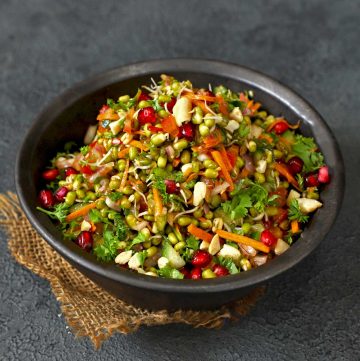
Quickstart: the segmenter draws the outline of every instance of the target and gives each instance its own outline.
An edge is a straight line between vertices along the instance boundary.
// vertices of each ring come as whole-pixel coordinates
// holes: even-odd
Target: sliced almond
[[[124,264],[128,263],[131,257],[133,252],[130,249],[129,251],[125,251],[118,254],[115,259],[115,263],[123,265]]]
[[[208,252],[212,255],[214,255],[219,252],[221,247],[220,242],[220,238],[218,234],[216,234],[212,239],[209,245]]]

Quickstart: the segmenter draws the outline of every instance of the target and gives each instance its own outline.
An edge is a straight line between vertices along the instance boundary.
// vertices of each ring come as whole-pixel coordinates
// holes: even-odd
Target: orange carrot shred
[[[250,246],[265,253],[269,253],[270,252],[270,248],[261,242],[251,238],[244,236],[228,232],[223,230],[217,229],[215,232],[222,238],[246,245]]]
[[[129,151],[129,148],[125,148],[121,150],[118,153],[118,158],[122,159],[125,158]]]
[[[130,163],[129,159],[127,159],[125,168],[122,179],[120,185],[120,191],[122,191],[126,184],[128,176],[129,169]]]
[[[299,186],[298,183],[291,173],[289,171],[286,165],[284,165],[279,163],[275,163],[274,166],[277,171],[283,176],[287,179],[288,182],[292,184],[295,188],[299,190]]]
[[[210,243],[213,237],[211,234],[199,228],[192,224],[190,224],[187,229],[189,233],[198,238],[206,242]]]
[[[95,202],[86,205],[81,208],[76,210],[68,215],[67,214],[66,221],[69,222],[81,216],[83,216],[87,214],[90,210],[96,207],[96,203]]]
[[[160,193],[158,189],[154,187],[153,188],[154,203],[155,207],[155,216],[159,216],[162,215],[163,211],[163,205]]]
[[[211,154],[215,161],[220,167],[223,174],[224,178],[229,184],[230,185],[229,187],[230,191],[234,190],[234,185],[232,179],[228,170],[225,164],[219,151],[212,151]]]
[[[299,232],[300,231],[299,222],[297,220],[293,220],[291,223],[291,232],[294,234]]]

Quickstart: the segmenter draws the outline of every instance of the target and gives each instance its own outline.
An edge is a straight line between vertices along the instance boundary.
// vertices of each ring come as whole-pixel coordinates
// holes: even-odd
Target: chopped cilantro
[[[108,262],[112,260],[116,257],[118,248],[119,246],[119,241],[114,233],[108,228],[107,227],[103,233],[103,243],[98,245],[94,248],[94,253],[98,259],[103,261]]]
[[[304,164],[304,169],[305,173],[314,171],[321,167],[324,163],[324,158],[321,152],[317,152],[317,146],[313,138],[303,136],[299,134],[295,136],[296,140],[292,147],[292,152],[303,160]]]
[[[191,249],[196,250],[198,250],[199,246],[199,240],[198,240],[193,236],[191,236],[186,239],[186,246]]]
[[[88,145],[81,147],[80,150],[80,152],[83,153],[81,154],[85,156],[89,151],[89,149],[90,149]]]
[[[167,266],[159,270],[158,273],[161,277],[176,279],[183,279],[184,277],[184,276],[181,272],[174,268],[169,267],[171,266]]]
[[[139,232],[137,235],[130,243],[127,247],[127,250],[130,250],[133,246],[137,244],[146,242],[147,240],[143,233]]]
[[[60,203],[56,205],[55,206],[53,211],[50,211],[40,207],[37,207],[36,209],[46,214],[51,218],[57,220],[61,223],[64,223],[66,219],[66,217],[69,213],[69,206],[64,203]]]
[[[289,220],[296,220],[302,223],[304,223],[308,221],[309,216],[306,215],[301,212],[298,202],[296,199],[294,199],[290,202],[289,211]]]

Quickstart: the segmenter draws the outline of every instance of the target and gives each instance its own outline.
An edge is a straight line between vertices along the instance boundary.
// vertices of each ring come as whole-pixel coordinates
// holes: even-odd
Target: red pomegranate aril
[[[294,157],[292,157],[287,163],[288,168],[293,175],[300,173],[302,171],[304,162],[303,161],[302,159],[296,156]]]
[[[202,271],[200,267],[196,267],[192,269],[190,273],[190,278],[193,279],[201,279],[202,277]]]
[[[207,266],[211,261],[212,260],[212,256],[207,252],[203,250],[197,250],[196,252],[195,250],[193,257],[191,261],[192,265],[202,268]]]
[[[42,178],[48,181],[52,181],[56,179],[59,174],[59,170],[55,168],[51,169],[49,169],[44,171],[42,174]]]
[[[277,239],[274,235],[270,230],[266,229],[261,234],[261,235],[260,239],[262,243],[269,247],[270,247],[276,243]]]
[[[143,125],[147,123],[149,123],[154,124],[156,121],[156,114],[155,110],[151,107],[145,107],[140,110],[138,114],[138,119],[140,124]]]
[[[65,176],[67,177],[73,174],[78,174],[79,172],[73,168],[72,167],[68,167],[66,168],[65,169]]]
[[[191,123],[186,123],[180,127],[179,131],[182,137],[186,138],[187,140],[192,141],[194,137],[194,129]]]
[[[62,202],[63,202],[68,192],[68,189],[67,188],[63,186],[64,187],[60,187],[55,193],[55,197],[57,201]]]
[[[305,178],[305,183],[306,187],[318,187],[320,184],[317,173],[309,173]]]
[[[87,231],[82,231],[75,241],[76,244],[84,250],[88,252],[89,251],[92,249],[93,245],[93,238],[91,232]]]
[[[109,108],[109,106],[107,105],[103,105],[99,112],[101,114],[105,113]]]
[[[171,113],[173,112],[173,109],[175,105],[177,100],[176,98],[172,98],[166,105],[167,110]]]
[[[51,191],[49,190],[41,190],[39,193],[39,201],[42,207],[47,209],[52,208],[55,204],[55,199]]]
[[[213,266],[213,272],[215,273],[217,277],[221,277],[224,276],[229,275],[229,272],[227,268],[221,265],[217,264]]]
[[[151,100],[151,98],[147,93],[141,92],[140,96],[139,94],[138,102],[143,101]]]
[[[277,135],[283,134],[286,130],[288,130],[289,127],[287,123],[285,122],[278,122],[273,128],[273,129]]]
[[[330,179],[329,170],[328,166],[323,166],[319,169],[318,174],[318,181],[325,184],[330,182]]]
[[[189,270],[188,269],[183,267],[184,268],[179,269],[179,270],[184,276],[184,278],[189,279],[191,278],[191,274]]]
[[[166,179],[165,181],[166,191],[169,194],[174,194],[179,193],[180,189],[179,188],[174,180],[170,180]]]

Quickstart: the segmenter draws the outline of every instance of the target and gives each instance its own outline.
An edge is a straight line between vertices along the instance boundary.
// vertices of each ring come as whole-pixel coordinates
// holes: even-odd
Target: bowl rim
[[[188,58],[173,58],[139,62],[114,68],[88,78],[76,84],[56,97],[34,120],[32,125],[26,135],[17,155],[15,175],[15,184],[20,204],[30,222],[51,247],[71,262],[80,266],[90,272],[106,278],[129,286],[162,292],[189,293],[195,294],[224,292],[256,285],[264,282],[278,275],[297,264],[315,249],[330,230],[341,207],[345,183],[343,159],[337,142],[332,132],[319,113],[301,96],[294,91],[273,78],[260,72],[241,65],[215,60]],[[209,280],[176,280],[151,277],[120,269],[115,265],[110,266],[96,261],[94,257],[84,253],[81,249],[77,250],[69,246],[61,239],[56,239],[52,231],[45,228],[27,200],[25,179],[26,170],[22,165],[30,161],[30,154],[29,149],[33,146],[37,136],[46,124],[46,118],[48,123],[69,106],[82,97],[91,92],[130,78],[161,72],[167,73],[178,72],[193,72],[216,75],[245,83],[249,86],[260,89],[295,112],[301,118],[312,126],[315,138],[321,135],[329,145],[327,152],[331,152],[336,164],[336,176],[331,181],[332,202],[327,206],[326,218],[322,208],[313,216],[313,222],[323,222],[320,231],[311,231],[311,239],[305,239],[309,232],[308,228],[302,233],[301,237],[288,251],[272,260],[267,264],[247,272]]]

